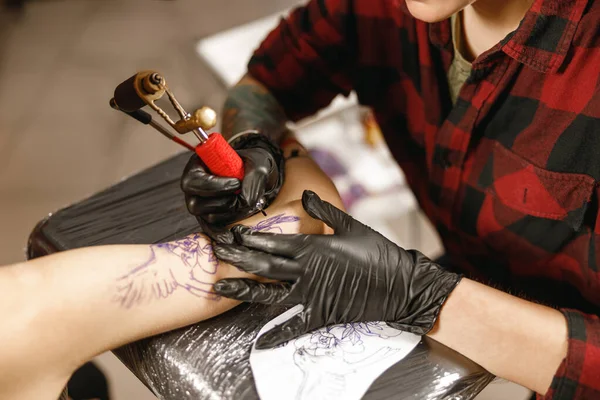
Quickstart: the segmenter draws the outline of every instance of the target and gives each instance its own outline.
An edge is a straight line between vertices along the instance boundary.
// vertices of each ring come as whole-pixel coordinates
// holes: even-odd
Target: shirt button
[[[444,151],[444,152],[441,158],[441,164],[442,168],[446,170],[452,166],[451,158],[451,154],[450,151]]]

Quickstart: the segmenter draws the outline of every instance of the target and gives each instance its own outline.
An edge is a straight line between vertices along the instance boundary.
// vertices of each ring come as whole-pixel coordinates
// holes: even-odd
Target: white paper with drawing
[[[323,328],[290,341],[276,348],[267,350],[257,350],[253,347],[250,358],[251,366],[260,400],[291,399],[300,400],[339,399],[350,400],[362,398],[374,380],[386,370],[409,354],[420,341],[420,336],[394,329],[382,322],[369,322],[337,325],[327,328]],[[259,336],[275,325],[279,325],[301,311],[303,306],[296,306],[271,321],[261,329]]]

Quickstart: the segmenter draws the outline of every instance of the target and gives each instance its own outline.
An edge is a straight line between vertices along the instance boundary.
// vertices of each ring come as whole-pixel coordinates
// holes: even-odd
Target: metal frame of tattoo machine
[[[232,177],[242,180],[244,176],[244,166],[241,158],[236,152],[218,132],[209,134],[205,131],[212,129],[216,125],[217,117],[216,112],[210,108],[203,107],[190,114],[186,112],[169,89],[163,76],[155,71],[141,71],[115,87],[114,98],[110,100],[110,105],[113,109],[121,111],[139,121],[156,129],[159,133],[192,151],[196,153],[212,173],[219,176]],[[180,136],[193,131],[200,143],[195,147],[184,141],[160,124],[152,120],[152,116],[140,109],[147,105],[160,115]],[[181,118],[177,121],[173,121],[169,115],[154,102],[166,95]],[[261,204],[258,204],[259,210],[262,210]]]

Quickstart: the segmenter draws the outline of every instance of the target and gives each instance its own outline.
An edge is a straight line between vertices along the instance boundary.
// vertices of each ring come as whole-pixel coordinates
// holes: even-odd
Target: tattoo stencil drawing
[[[292,399],[297,400],[360,400],[375,380],[388,369],[408,355],[421,340],[419,336],[393,328],[384,322],[358,322],[326,326],[290,340],[272,349],[260,350],[253,346],[250,356],[250,362],[258,394],[261,399],[268,400]],[[303,312],[304,308],[300,303],[271,320],[262,327],[257,337],[293,318]]]
[[[376,351],[369,354],[363,343],[363,336],[370,336],[385,339],[402,335],[401,331],[393,330],[383,322],[367,322],[363,323],[349,323],[322,328],[295,340],[294,345],[296,349],[293,355],[294,364],[302,371],[303,376],[302,381],[296,395],[296,400],[339,398],[340,393],[346,392],[346,377],[371,364],[379,362],[383,359],[394,355],[402,350],[389,347],[380,348]]]
[[[184,290],[195,296],[217,301],[220,297],[213,292],[213,280],[206,280],[206,275],[215,275],[220,264],[213,252],[211,244],[201,234],[194,234],[176,241],[151,245],[149,258],[142,264],[134,267],[126,274],[117,279],[117,292],[115,299],[122,307],[129,308],[145,302],[167,298],[178,290]],[[253,231],[282,233],[281,224],[299,221],[299,217],[279,214],[266,219],[251,227]]]
[[[251,227],[251,230],[257,232],[272,232],[283,233],[283,229],[279,226],[284,223],[295,222],[299,220],[299,217],[293,216],[287,216],[284,214],[279,214],[261,221],[256,225]]]

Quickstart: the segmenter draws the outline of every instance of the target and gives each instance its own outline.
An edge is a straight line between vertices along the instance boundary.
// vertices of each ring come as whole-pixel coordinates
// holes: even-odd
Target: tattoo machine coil
[[[205,131],[212,129],[216,124],[217,118],[215,111],[207,107],[203,107],[190,114],[185,111],[168,87],[164,77],[156,71],[141,71],[115,87],[114,98],[109,102],[112,108],[123,112],[135,119],[154,128],[164,136],[196,153],[214,175],[236,178],[243,181],[244,175],[244,166],[242,160],[235,150],[231,147],[221,134],[217,133],[209,134]],[[176,133],[181,135],[192,132],[200,142],[195,148],[152,119],[152,116],[140,109],[147,105],[165,120]],[[166,94],[173,107],[181,118],[176,122],[163,110],[155,102]]]

